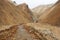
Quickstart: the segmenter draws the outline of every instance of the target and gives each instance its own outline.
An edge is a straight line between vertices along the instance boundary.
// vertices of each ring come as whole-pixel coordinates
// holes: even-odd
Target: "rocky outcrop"
[[[15,36],[18,28],[17,25],[13,26],[9,25],[11,26],[4,26],[1,28],[0,26],[0,40],[15,40],[14,36]]]

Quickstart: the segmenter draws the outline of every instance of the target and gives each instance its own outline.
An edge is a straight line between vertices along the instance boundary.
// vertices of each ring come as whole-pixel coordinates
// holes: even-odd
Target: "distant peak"
[[[23,9],[24,11],[24,9],[28,9],[28,5],[26,3],[22,3],[22,4],[16,6]]]
[[[19,4],[18,6],[29,6],[25,3],[21,3],[23,4]]]

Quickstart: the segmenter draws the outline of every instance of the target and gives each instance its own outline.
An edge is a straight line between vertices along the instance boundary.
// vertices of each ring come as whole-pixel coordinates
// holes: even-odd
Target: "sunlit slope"
[[[28,19],[28,16],[25,15],[25,11],[23,10],[22,12],[22,8],[20,9],[19,9],[14,5],[6,0],[0,0],[0,25],[7,25],[14,24],[18,24],[23,23],[32,22],[32,20],[31,22],[32,18]],[[26,14],[28,15],[27,11]],[[31,20],[30,21],[30,19],[31,19]]]
[[[40,17],[42,19],[38,20],[43,23],[47,23],[53,25],[60,26],[60,2],[58,2],[50,9],[52,10],[45,12],[47,13],[46,16]],[[48,15],[47,16],[47,14],[48,14]]]

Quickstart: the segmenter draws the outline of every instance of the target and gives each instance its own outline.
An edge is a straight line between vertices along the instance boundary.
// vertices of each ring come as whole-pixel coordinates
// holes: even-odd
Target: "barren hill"
[[[5,0],[0,0],[0,16],[1,14],[0,19],[0,25],[7,25],[14,24],[18,24],[23,23],[32,22],[33,19],[32,18],[30,14],[29,13],[31,12],[27,12],[28,9],[30,8],[27,8],[27,6],[25,7],[24,8],[26,8],[26,11],[24,10],[22,10],[23,8],[22,6],[20,10],[19,8],[18,8],[13,4]],[[26,16],[26,14],[27,14],[27,15]],[[29,18],[30,18],[30,19],[29,20]]]
[[[57,26],[60,26],[60,2],[57,2],[50,10],[50,11],[45,12],[48,13],[44,16],[43,14],[42,17],[40,17],[40,22],[46,23]]]

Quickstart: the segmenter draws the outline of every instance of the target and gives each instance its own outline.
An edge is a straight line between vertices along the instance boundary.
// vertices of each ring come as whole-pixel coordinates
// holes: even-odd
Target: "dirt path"
[[[26,30],[26,28],[25,30],[23,25],[17,27],[19,27],[19,28],[16,35],[15,34],[16,40],[36,40],[38,39],[34,39],[31,35],[32,34],[29,34]]]

